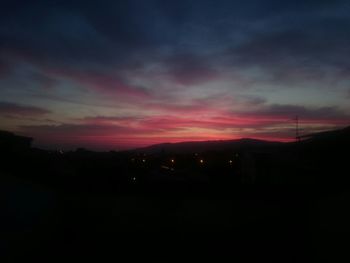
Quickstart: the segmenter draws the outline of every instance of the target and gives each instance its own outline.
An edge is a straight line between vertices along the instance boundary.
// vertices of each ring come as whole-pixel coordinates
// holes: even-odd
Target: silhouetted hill
[[[14,134],[14,133],[6,131],[0,130],[0,150],[3,151],[23,151],[28,150],[31,146],[32,141],[33,139],[28,137],[20,136]]]
[[[347,142],[348,144],[350,141],[350,126],[342,129],[328,131],[310,134],[309,135],[305,135],[300,138],[304,138],[305,142],[324,143],[329,143],[334,142],[343,143]]]
[[[243,139],[233,140],[199,141],[172,143],[167,143],[152,145],[147,147],[135,149],[133,151],[151,154],[155,153],[159,153],[163,152],[168,154],[171,153],[175,154],[182,153],[193,153],[200,152],[217,151],[238,150],[244,148],[264,147],[269,146],[275,146],[282,145],[285,143],[271,141],[267,141],[254,139],[245,138]]]

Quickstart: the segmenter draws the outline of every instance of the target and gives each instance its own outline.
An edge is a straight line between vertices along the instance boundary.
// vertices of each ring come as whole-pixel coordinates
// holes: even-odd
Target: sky
[[[294,117],[300,118],[300,133],[305,134],[348,126],[350,121],[350,1],[268,1],[252,0],[240,1],[210,0],[78,1],[13,1],[3,2],[0,11],[0,129],[35,138],[34,146],[53,149],[71,149],[82,147],[97,150],[120,150],[167,142],[253,138],[269,140],[290,141],[294,136]]]

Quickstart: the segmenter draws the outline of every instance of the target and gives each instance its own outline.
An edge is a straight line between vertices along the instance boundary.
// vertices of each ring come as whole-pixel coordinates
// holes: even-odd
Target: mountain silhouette
[[[176,154],[183,153],[191,153],[213,151],[219,151],[236,150],[249,148],[264,147],[273,146],[277,146],[285,144],[281,142],[269,141],[259,140],[255,139],[243,138],[244,139],[230,140],[224,140],[202,141],[181,142],[177,143],[167,143],[157,144],[141,148],[138,148],[132,151],[150,154],[160,153],[163,152]]]

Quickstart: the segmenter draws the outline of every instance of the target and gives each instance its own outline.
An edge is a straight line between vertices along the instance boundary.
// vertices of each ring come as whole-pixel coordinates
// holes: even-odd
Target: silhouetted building
[[[7,131],[0,131],[0,150],[3,151],[23,151],[28,150],[31,148],[31,144],[33,139],[29,137],[19,136]]]

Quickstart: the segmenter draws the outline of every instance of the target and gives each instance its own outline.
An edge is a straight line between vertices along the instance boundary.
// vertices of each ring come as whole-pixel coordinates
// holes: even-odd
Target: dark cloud
[[[306,67],[305,71],[313,71],[325,64],[338,67],[350,67],[349,62],[341,55],[349,51],[350,19],[343,14],[348,6],[345,1],[264,1],[247,1],[243,3],[232,1],[162,1],[151,0],[147,1],[101,1],[98,5],[93,1],[23,1],[5,4],[2,9],[0,23],[0,49],[9,56],[29,60],[35,63],[59,67],[83,68],[100,67],[118,67],[124,68],[130,65],[142,67],[152,61],[162,59],[174,80],[183,83],[196,83],[216,75],[212,63],[213,57],[207,56],[199,59],[196,54],[204,50],[209,51],[216,46],[233,46],[226,55],[231,54],[233,63],[239,67],[257,65],[265,68],[269,67],[271,71],[279,69],[285,71],[298,66]],[[171,59],[162,58],[164,49],[175,54]],[[274,74],[282,76],[281,71]],[[329,15],[323,15],[329,9]]]
[[[33,3],[29,3],[10,7],[8,11],[10,15],[6,15],[2,18],[0,32],[1,48],[9,53],[13,53],[39,63],[48,63],[68,65],[74,65],[82,63],[96,63],[100,64],[111,63],[117,59],[124,62],[125,52],[142,48],[147,40],[146,34],[140,28],[143,23],[132,21],[138,18],[138,14],[131,14],[124,1],[112,3],[98,4],[100,8],[96,9],[96,3],[83,3],[78,1],[73,3],[64,1],[60,2],[54,2],[38,1]]]
[[[36,83],[41,87],[45,89],[50,89],[55,87],[59,82],[58,80],[54,78],[43,73],[38,72],[34,72],[30,74],[29,78]]]
[[[273,104],[271,105],[266,105],[260,108],[258,111],[242,113],[241,114],[245,116],[250,116],[258,118],[275,118],[278,120],[288,120],[293,118],[298,115],[301,121],[321,122],[330,122],[328,123],[337,122],[342,122],[345,124],[350,122],[350,115],[345,113],[336,107],[321,107],[311,108],[303,106],[293,105],[287,105]]]
[[[248,38],[248,40],[227,50],[223,55],[234,68],[260,68],[264,73],[262,78],[256,80],[258,81],[279,84],[282,88],[286,86],[297,85],[305,81],[334,81],[345,78],[344,72],[350,72],[350,63],[344,54],[350,53],[350,20],[348,16],[327,16],[317,13],[317,9],[309,12],[307,16],[303,17],[296,16],[292,18],[284,17],[277,20],[278,24],[272,21],[268,24],[271,28],[265,28]]]
[[[307,26],[301,29],[284,30],[276,32],[267,32],[257,35],[251,40],[232,50],[240,63],[264,63],[261,65],[284,64],[284,62],[292,59],[299,62],[320,64],[321,63],[332,63],[341,65],[348,62],[341,54],[346,51],[349,51],[349,37],[348,37],[350,21],[339,21],[339,24],[335,23],[329,30],[325,29],[323,23],[313,25],[311,28],[307,29]]]
[[[16,103],[4,102],[0,102],[0,114],[3,116],[10,116],[8,117],[15,116],[42,116],[42,115],[50,113],[50,111],[49,110],[38,107],[33,106],[21,105]]]
[[[169,75],[173,82],[185,85],[188,85],[204,83],[219,77],[219,73],[213,66],[209,64],[207,58],[197,56],[193,54],[183,54],[179,55],[175,55],[163,60],[163,63],[166,68],[166,73]]]
[[[8,76],[12,73],[13,65],[5,58],[6,57],[1,55],[2,54],[0,50],[0,78],[0,79],[4,78]]]

